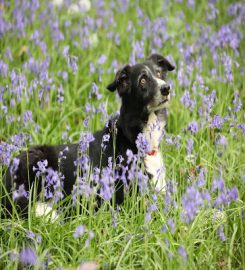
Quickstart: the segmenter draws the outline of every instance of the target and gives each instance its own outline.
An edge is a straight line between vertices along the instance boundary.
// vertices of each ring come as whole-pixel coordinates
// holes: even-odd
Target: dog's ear
[[[152,61],[155,64],[162,68],[163,72],[171,71],[175,69],[175,67],[165,58],[161,55],[159,54],[153,54],[147,58],[148,61]]]
[[[112,83],[110,83],[107,87],[108,90],[113,92],[113,91],[117,90],[119,95],[121,96],[127,92],[129,88],[129,75],[131,70],[131,66],[130,65],[126,65],[116,73],[115,77]]]

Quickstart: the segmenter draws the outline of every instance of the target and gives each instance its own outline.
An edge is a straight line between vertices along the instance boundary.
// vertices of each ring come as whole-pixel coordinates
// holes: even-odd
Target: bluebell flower
[[[181,199],[183,209],[182,216],[183,221],[187,222],[188,223],[192,222],[196,215],[197,215],[199,208],[203,205],[204,201],[202,195],[199,191],[198,189],[193,186],[189,187],[187,187],[186,191],[183,195]]]
[[[69,49],[69,45],[67,45],[63,47],[62,55],[65,59],[66,58],[68,57]]]
[[[33,166],[33,171],[36,172],[36,176],[38,177],[45,174],[47,170],[48,162],[47,160],[42,160],[44,161],[38,161],[37,163],[37,167]]]
[[[190,93],[189,91],[185,91],[181,98],[180,97],[180,102],[186,107],[190,109],[192,111],[194,108],[196,104],[196,100],[195,99],[191,99]]]
[[[72,70],[75,75],[78,69],[78,67],[77,63],[78,57],[69,55],[67,59],[68,64]]]
[[[221,129],[224,124],[224,120],[221,116],[217,115],[214,115],[213,120],[212,118],[212,123],[209,125],[213,128],[216,128]]]
[[[38,261],[38,257],[35,251],[30,247],[26,248],[23,248],[20,253],[20,257],[19,258],[21,263],[26,266],[34,266],[36,265]]]
[[[219,238],[222,240],[220,241],[225,241],[226,239],[224,231],[224,226],[222,225],[221,224],[218,228],[218,232]]]
[[[194,142],[191,138],[187,140],[186,145],[187,152],[187,156],[191,156],[193,151]]]
[[[136,140],[136,144],[138,151],[138,155],[141,157],[145,156],[150,150],[150,144],[149,142],[143,133],[139,133]]]
[[[46,199],[53,199],[54,202],[57,203],[64,197],[63,190],[63,185],[64,185],[63,181],[64,177],[60,172],[56,171],[51,168],[48,168],[46,172],[46,174],[44,186],[44,194]]]
[[[107,146],[107,144],[105,143],[109,142],[110,138],[110,134],[104,134],[102,138],[102,141],[101,145],[102,151],[106,151],[105,150]]]
[[[190,132],[192,134],[196,134],[198,132],[199,128],[199,126],[197,122],[195,121],[193,121],[188,124],[188,128],[187,128]]]
[[[99,92],[98,89],[99,91],[99,89],[96,83],[93,82],[92,85],[92,90],[89,94],[89,99],[93,98],[92,97],[92,96],[96,97],[97,100],[99,100],[103,97],[102,96]]]
[[[20,161],[21,160],[17,158],[13,158],[12,163],[10,167],[10,172],[13,178],[15,178],[15,173],[17,172],[19,165]]]
[[[80,150],[82,154],[86,154],[87,151],[89,147],[89,145],[93,140],[94,142],[94,137],[92,133],[88,132],[85,132],[81,134],[79,141],[79,150]]]
[[[81,225],[77,226],[77,227],[73,235],[74,238],[78,238],[84,235],[84,234],[86,230],[86,229],[85,225]]]
[[[169,218],[167,222],[168,225],[170,229],[172,234],[174,234],[176,227],[176,225],[173,219],[174,218]]]
[[[8,64],[5,63],[5,61],[4,63],[2,59],[0,59],[0,74],[2,77],[6,77],[8,70]]]
[[[25,188],[24,184],[20,185],[19,185],[18,189],[17,189],[13,191],[13,196],[12,194],[13,198],[13,201],[16,201],[18,198],[23,197],[28,198],[29,196],[29,192],[26,191]]]
[[[236,113],[240,111],[242,108],[243,107],[242,102],[239,96],[239,91],[235,91],[234,96],[233,102],[234,110]]]
[[[107,58],[106,56],[102,54],[98,59],[97,63],[99,64],[97,65],[101,65],[104,64]]]
[[[187,253],[185,247],[182,245],[181,245],[178,250],[178,254],[182,257],[183,262],[186,262],[187,258]]]

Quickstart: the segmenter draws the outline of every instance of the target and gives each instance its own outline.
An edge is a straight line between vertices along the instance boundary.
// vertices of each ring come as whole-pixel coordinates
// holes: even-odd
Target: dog
[[[142,134],[148,143],[148,150],[143,156],[143,160],[145,171],[154,186],[159,190],[165,190],[166,186],[165,179],[165,169],[160,150],[160,143],[167,120],[167,109],[170,99],[170,87],[165,80],[167,72],[176,69],[166,58],[159,54],[153,54],[142,63],[138,63],[134,65],[126,65],[117,72],[114,79],[106,88],[112,92],[117,92],[121,99],[120,115],[109,121],[102,130],[98,131],[93,134],[93,140],[86,139],[89,144],[89,158],[90,162],[94,168],[103,168],[108,166],[108,158],[113,157],[114,162],[117,163],[117,156],[127,161],[127,151],[130,150],[133,154],[137,155],[139,149],[135,143],[140,133]],[[38,176],[37,172],[38,162],[46,162],[46,166],[60,172],[63,178],[62,191],[65,197],[71,194],[77,179],[77,167],[76,163],[79,151],[79,143],[76,144],[71,144],[52,146],[44,145],[31,147],[30,149],[21,153],[17,157],[17,165],[15,169],[11,165],[7,170],[3,180],[4,189],[6,194],[2,200],[3,207],[8,213],[12,213],[14,190],[24,189],[14,200],[15,207],[20,208],[22,215],[27,217],[29,200],[24,194],[32,188],[34,183],[37,185],[36,190],[37,196],[42,191],[42,177]],[[121,179],[115,179],[115,203],[118,205],[122,203],[124,199],[124,184]],[[106,149],[102,149],[102,141],[108,133],[107,144]],[[65,158],[60,158],[61,153]]]

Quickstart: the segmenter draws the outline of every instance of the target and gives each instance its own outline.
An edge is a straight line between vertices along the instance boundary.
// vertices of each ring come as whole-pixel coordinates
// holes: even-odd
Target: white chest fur
[[[143,131],[143,133],[148,141],[149,141],[151,148],[151,150],[158,150],[160,142],[163,136],[164,131],[165,121],[164,120],[160,121],[155,113],[156,112],[151,112],[149,116],[148,121]]]
[[[155,151],[157,152],[153,155],[149,155],[147,154],[144,159],[144,163],[146,171],[150,174],[152,175],[152,180],[157,189],[165,191],[166,187],[165,178],[165,169],[161,153],[160,154],[159,148],[160,142],[163,136],[165,121],[159,121],[158,117],[157,116],[153,111],[149,116],[147,124],[144,129],[143,133],[150,144],[150,151]]]

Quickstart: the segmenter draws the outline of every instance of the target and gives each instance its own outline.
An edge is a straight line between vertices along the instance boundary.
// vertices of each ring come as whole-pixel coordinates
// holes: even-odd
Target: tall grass
[[[21,219],[17,213],[10,219],[0,219],[0,269],[17,269],[20,265],[20,251],[30,246],[38,256],[34,269],[53,269],[77,266],[85,261],[96,261],[101,269],[245,269],[244,202],[245,160],[244,145],[244,43],[242,23],[245,7],[243,3],[231,1],[121,1],[80,1],[92,4],[90,9],[72,13],[72,3],[65,1],[61,5],[48,1],[22,1],[4,1],[0,6],[0,182],[10,161],[17,153],[33,144],[58,144],[78,141],[82,131],[94,131],[102,128],[109,115],[116,112],[120,105],[119,97],[106,90],[106,85],[112,81],[115,71],[120,65],[140,61],[155,51],[163,54],[176,65],[176,71],[168,76],[173,93],[169,111],[169,120],[161,148],[167,172],[168,190],[165,195],[151,190],[146,194],[128,196],[119,210],[106,202],[95,213],[92,200],[81,199],[81,212],[74,213],[71,219],[66,220],[66,213],[71,207],[71,198],[67,198],[68,205],[53,223],[48,216],[44,218],[36,217],[31,207],[28,221]],[[210,195],[197,208],[193,218],[188,222],[184,218],[189,208],[185,208],[185,199],[192,206],[203,194]],[[215,200],[235,187],[239,194],[232,199],[227,195],[226,200],[217,205]],[[85,225],[85,232],[79,237],[74,237],[74,233],[79,225]],[[225,188],[215,188],[215,181],[224,180]],[[92,90],[93,81],[98,87],[101,99]],[[194,120],[199,127],[194,132],[189,125]],[[187,90],[191,99],[182,100]],[[69,46],[68,54],[64,52],[64,46]],[[187,193],[191,186],[196,193]],[[26,112],[31,110],[32,116],[28,118]],[[209,101],[214,90],[213,103]],[[187,147],[193,141],[193,150]],[[220,119],[219,125],[215,121],[216,116]],[[83,122],[89,117],[87,127]]]

